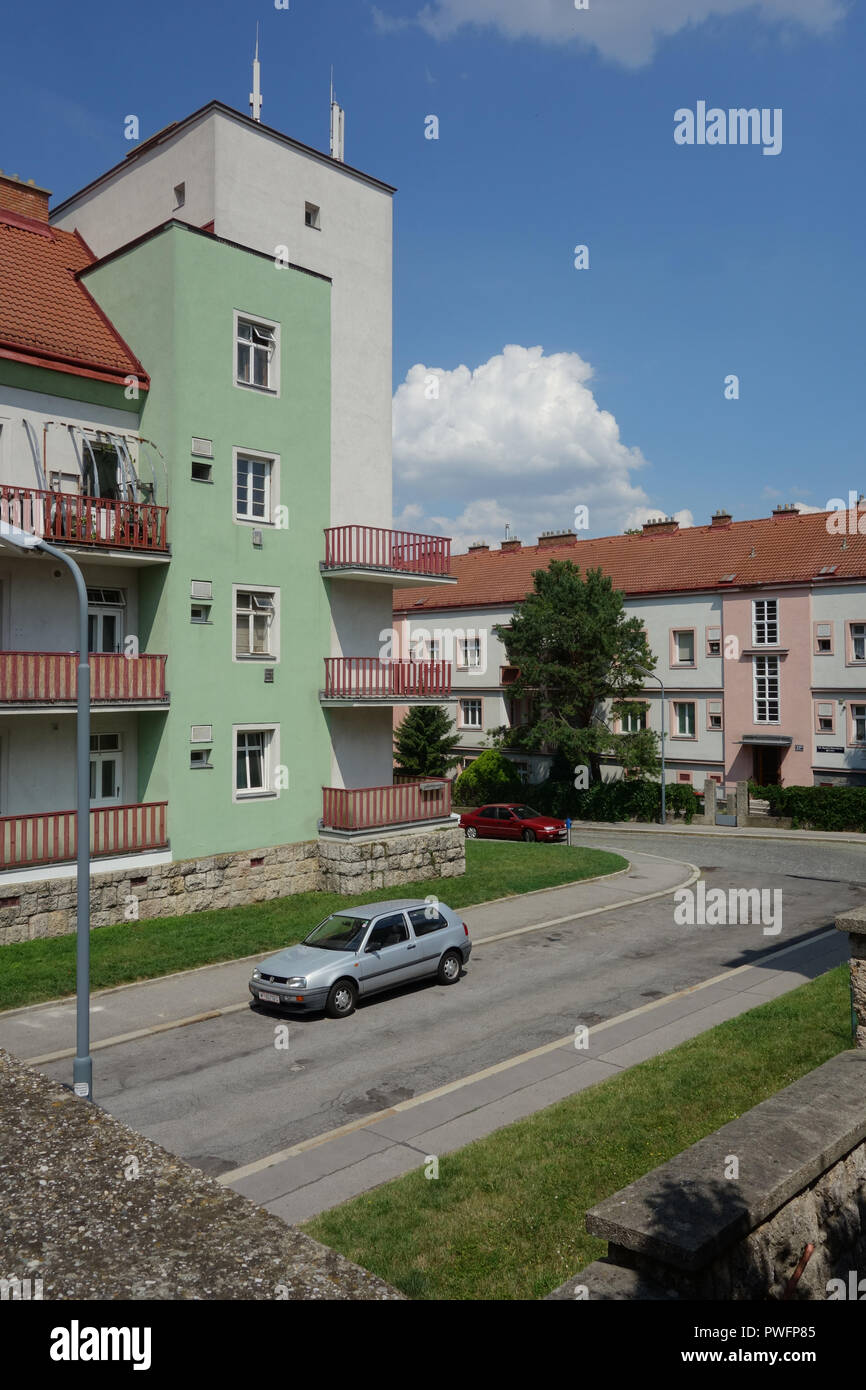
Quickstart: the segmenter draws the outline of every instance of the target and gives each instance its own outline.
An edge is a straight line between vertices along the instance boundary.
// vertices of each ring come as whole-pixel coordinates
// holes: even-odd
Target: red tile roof
[[[556,545],[526,546],[511,550],[476,550],[452,557],[451,570],[459,582],[447,590],[430,589],[420,599],[418,588],[395,590],[394,609],[404,613],[514,603],[533,589],[532,571],[548,567],[552,560],[571,560],[583,570],[601,567],[616,587],[631,596],[732,588],[743,585],[811,582],[823,567],[836,566],[833,573],[818,582],[830,584],[866,578],[866,535],[828,533],[827,516],[835,516],[837,527],[852,524],[851,513],[789,513],[764,519],[687,528],[667,533],[620,535]],[[866,511],[860,511],[861,524],[866,528]],[[733,582],[722,582],[725,575],[734,575]]]
[[[135,375],[142,390],[150,385],[146,371],[75,275],[95,259],[79,236],[0,207],[0,357],[98,380],[120,383],[129,375]]]

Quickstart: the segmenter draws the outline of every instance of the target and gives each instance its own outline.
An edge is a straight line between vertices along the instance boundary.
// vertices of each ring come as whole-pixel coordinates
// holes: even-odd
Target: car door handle
[[[417,943],[412,943],[407,946],[407,950],[412,950],[416,949]]]

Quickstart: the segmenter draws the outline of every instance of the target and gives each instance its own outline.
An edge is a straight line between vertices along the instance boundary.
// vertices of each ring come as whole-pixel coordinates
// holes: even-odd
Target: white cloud
[[[590,0],[588,9],[576,10],[570,0],[432,0],[421,8],[413,21],[437,39],[448,39],[466,25],[494,28],[510,39],[534,39],[546,43],[583,42],[608,58],[632,68],[648,64],[662,39],[709,20],[736,15],[747,16],[750,22],[756,16],[769,26],[798,26],[812,34],[825,34],[848,13],[847,0]],[[373,10],[376,26],[384,32],[405,28],[409,20],[392,18],[376,6]]]
[[[623,444],[615,417],[599,407],[590,388],[594,369],[576,353],[544,354],[543,348],[511,345],[472,371],[464,364],[450,371],[416,364],[396,391],[393,404],[395,477],[399,498],[411,499],[408,509],[394,522],[453,536],[456,551],[481,538],[493,543],[503,538],[506,524],[526,543],[534,543],[541,531],[574,528],[577,505],[589,508],[588,527],[578,534],[606,535],[621,532],[630,513],[651,507],[646,492],[632,481],[633,472],[647,466],[641,451]],[[428,398],[436,383],[439,398]]]

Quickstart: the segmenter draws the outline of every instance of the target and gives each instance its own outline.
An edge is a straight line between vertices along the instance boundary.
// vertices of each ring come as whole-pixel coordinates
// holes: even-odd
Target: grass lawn
[[[423,1157],[416,1171],[307,1222],[305,1231],[417,1299],[527,1300],[541,1298],[607,1250],[606,1242],[585,1234],[584,1211],[851,1045],[848,967],[844,966],[619,1075],[440,1159],[439,1180],[425,1179]]]
[[[280,948],[299,940],[333,909],[390,897],[425,897],[435,893],[454,908],[619,871],[628,866],[623,857],[603,851],[559,845],[466,841],[467,872],[462,877],[428,880],[351,897],[328,893],[305,893],[236,908],[207,911],[176,917],[127,922],[94,930],[91,939],[91,987],[97,989]],[[75,934],[0,946],[0,1010],[68,995],[75,990]]]

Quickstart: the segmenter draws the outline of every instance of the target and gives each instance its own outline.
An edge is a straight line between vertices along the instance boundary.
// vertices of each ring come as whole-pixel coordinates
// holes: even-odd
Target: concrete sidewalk
[[[252,956],[94,993],[91,1008],[91,1035],[94,1049],[248,1008],[250,1000],[247,985],[253,963],[268,953],[259,951]],[[627,871],[606,877],[497,900],[460,910],[476,944],[505,935],[529,931],[592,913],[625,908],[693,881],[698,874],[694,866],[678,860],[635,852]],[[0,1013],[0,1047],[36,1065],[74,1055],[75,999],[69,998]],[[442,880],[443,900],[447,901],[448,880]]]
[[[855,832],[832,832],[807,829],[799,830],[771,827],[710,826],[703,823],[688,825],[682,822],[669,822],[663,825],[652,822],[611,822],[574,820],[572,824],[572,831],[586,832],[658,834],[673,834],[684,837],[717,836],[725,838],[760,838],[805,841],[848,843],[858,844],[866,850],[866,834]]]
[[[814,978],[848,958],[848,939],[832,928],[804,942],[774,951],[757,964],[739,967],[696,986],[590,1028],[588,1049],[578,1050],[572,1035],[393,1107],[220,1176],[220,1180],[293,1225],[424,1164],[431,1155],[443,1155],[641,1062]]]

